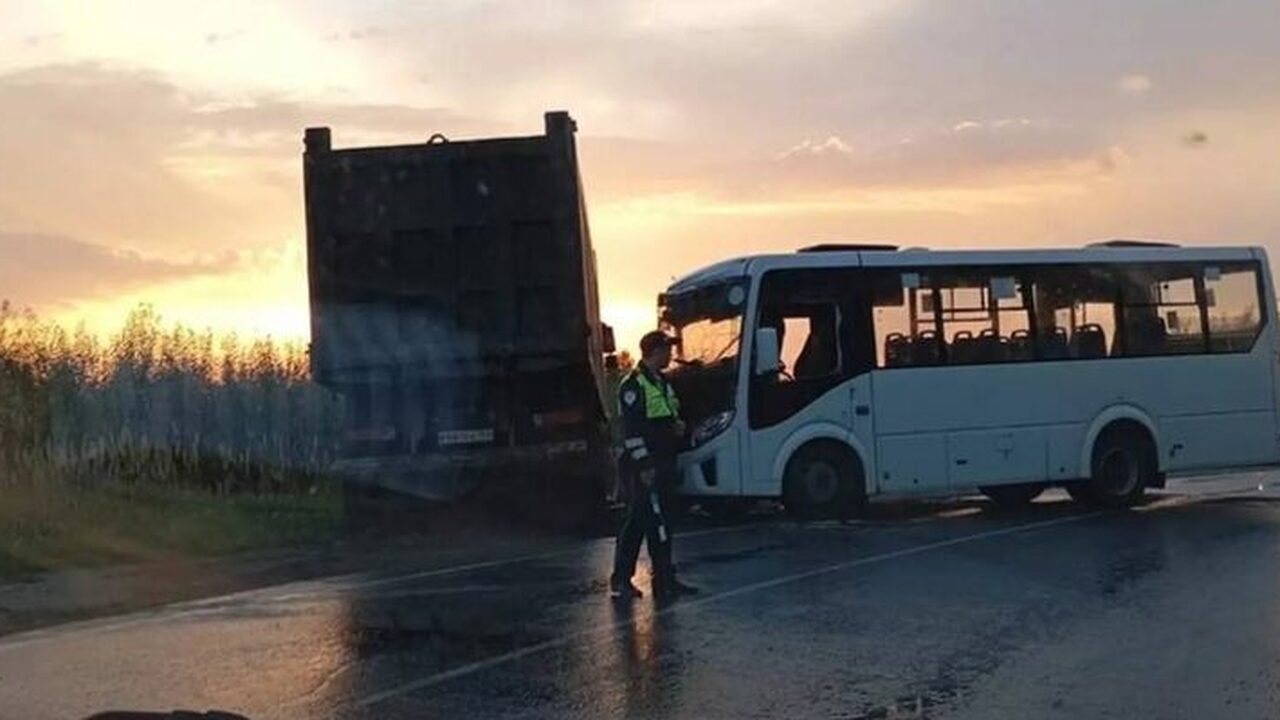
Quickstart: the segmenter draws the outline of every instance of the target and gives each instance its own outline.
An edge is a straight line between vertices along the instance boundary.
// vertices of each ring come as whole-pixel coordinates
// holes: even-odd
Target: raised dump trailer
[[[352,500],[385,491],[450,502],[473,494],[523,503],[531,492],[548,501],[535,506],[574,517],[602,505],[609,475],[608,432],[603,400],[605,354],[612,351],[612,331],[600,321],[595,263],[576,158],[574,121],[563,111],[546,113],[544,136],[452,141],[436,134],[423,144],[333,149],[329,128],[308,128],[304,158],[313,376],[345,399],[345,442],[335,471],[347,480]]]

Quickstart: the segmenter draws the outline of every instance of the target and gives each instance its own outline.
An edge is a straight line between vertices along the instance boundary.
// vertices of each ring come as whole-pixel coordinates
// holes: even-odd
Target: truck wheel
[[[1045,485],[1034,483],[1013,484],[981,487],[980,491],[998,506],[1007,509],[1017,509],[1024,508],[1033,502],[1045,489]]]
[[[1154,447],[1146,431],[1126,425],[1117,425],[1106,429],[1096,440],[1092,454],[1090,479],[1067,487],[1073,498],[1101,507],[1120,508],[1129,507],[1141,501],[1147,487],[1156,480],[1157,471]]]
[[[806,444],[789,460],[783,482],[783,499],[788,512],[799,518],[810,519],[845,517],[859,510],[865,501],[865,491],[860,465],[851,450],[836,442],[825,441]]]

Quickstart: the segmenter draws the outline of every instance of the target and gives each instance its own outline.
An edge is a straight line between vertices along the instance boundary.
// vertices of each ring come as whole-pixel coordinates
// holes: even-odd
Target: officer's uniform
[[[665,513],[676,479],[676,458],[680,440],[674,427],[679,415],[679,402],[674,391],[659,372],[649,369],[641,361],[624,379],[619,388],[619,407],[624,437],[622,461],[623,476],[628,485],[626,517],[618,538],[612,582],[613,587],[625,586],[633,576],[642,539],[646,540],[653,571],[653,586],[660,592],[675,581],[670,530]],[[641,473],[652,473],[652,483],[647,487],[640,479]]]

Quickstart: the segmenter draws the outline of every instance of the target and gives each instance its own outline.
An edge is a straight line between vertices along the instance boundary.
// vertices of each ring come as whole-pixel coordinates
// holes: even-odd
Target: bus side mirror
[[[776,375],[781,371],[781,363],[778,333],[775,328],[761,328],[756,331],[754,345],[755,374],[759,376]]]

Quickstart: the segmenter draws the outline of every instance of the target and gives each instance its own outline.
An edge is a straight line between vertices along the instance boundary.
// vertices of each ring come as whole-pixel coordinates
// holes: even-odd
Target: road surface
[[[677,553],[687,578],[704,588],[703,595],[657,608],[648,597],[623,610],[603,595],[612,543],[597,540],[550,552],[503,557],[385,577],[348,576],[288,585],[0,639],[0,718],[75,718],[106,710],[224,710],[255,718],[1029,718],[1280,718],[1280,475],[1251,473],[1180,484],[1134,512],[1087,512],[1054,492],[1023,513],[1000,513],[973,499],[881,510],[865,521],[799,525],[782,520],[690,531],[678,538]]]

